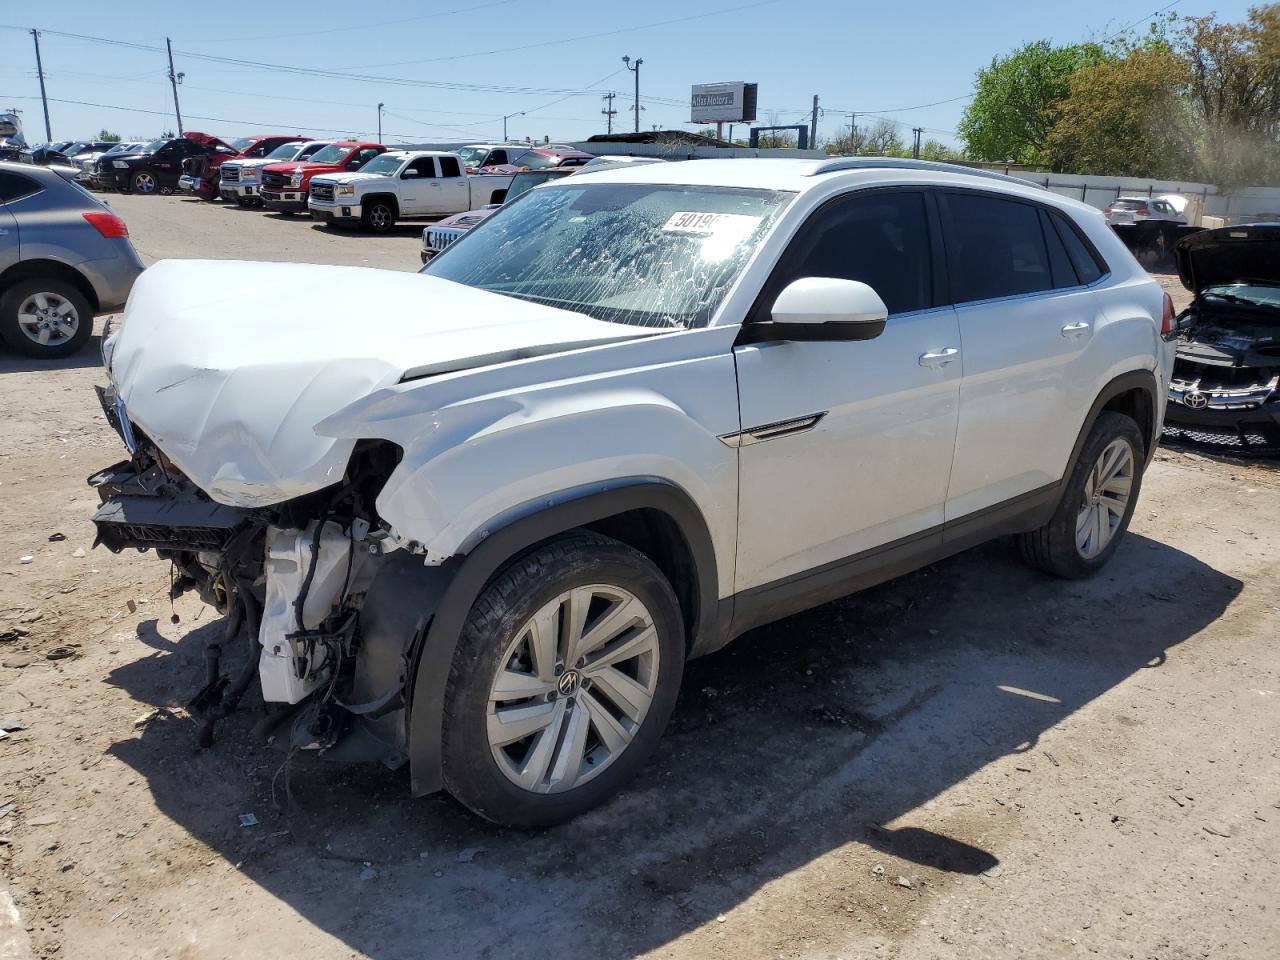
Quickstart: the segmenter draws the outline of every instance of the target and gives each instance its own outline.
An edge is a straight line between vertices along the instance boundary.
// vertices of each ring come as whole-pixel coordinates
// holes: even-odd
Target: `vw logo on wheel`
[[[571,670],[562,674],[559,678],[557,685],[560,695],[568,697],[573,695],[580,686],[580,676],[576,670]]]
[[[1196,391],[1185,395],[1183,401],[1186,406],[1193,409],[1200,409],[1205,408],[1208,404],[1208,397],[1203,393]]]

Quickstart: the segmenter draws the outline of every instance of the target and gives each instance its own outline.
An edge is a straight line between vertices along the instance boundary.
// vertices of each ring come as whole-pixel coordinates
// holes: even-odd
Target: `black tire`
[[[446,790],[474,812],[495,823],[522,828],[542,827],[566,821],[602,803],[634,775],[656,748],[675,705],[683,671],[685,646],[684,627],[678,602],[669,582],[646,556],[619,541],[586,531],[576,530],[518,557],[493,578],[475,603],[464,626],[447,680],[444,711],[443,773]],[[646,606],[656,630],[658,658],[654,693],[648,710],[632,733],[632,739],[606,767],[580,785],[558,793],[533,792],[516,784],[500,769],[486,732],[489,694],[505,653],[534,614],[573,587],[600,584],[623,588]]]
[[[1126,532],[1139,496],[1145,462],[1145,446],[1141,432],[1132,418],[1113,411],[1103,411],[1098,417],[1071,472],[1060,502],[1052,518],[1041,528],[1018,536],[1019,549],[1024,562],[1045,572],[1064,578],[1079,579],[1093,575],[1111,558]],[[1110,539],[1096,556],[1085,557],[1076,544],[1076,523],[1086,504],[1086,486],[1089,476],[1105,450],[1117,439],[1127,443],[1134,461],[1128,503]]]
[[[0,298],[0,337],[9,348],[26,356],[39,359],[55,359],[68,356],[80,350],[92,335],[93,325],[93,314],[91,306],[82,291],[72,284],[59,278],[22,280],[9,287]],[[24,333],[18,319],[19,310],[27,299],[39,293],[52,294],[71,304],[76,314],[76,329],[69,339],[57,344],[43,345]]]
[[[366,203],[362,213],[361,224],[364,229],[374,233],[385,234],[390,232],[396,225],[397,211],[393,202],[388,200],[375,199]]]

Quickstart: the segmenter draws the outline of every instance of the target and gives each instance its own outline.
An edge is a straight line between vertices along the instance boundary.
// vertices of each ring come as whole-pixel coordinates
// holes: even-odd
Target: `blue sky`
[[[39,27],[49,98],[101,105],[50,102],[55,139],[93,136],[103,125],[128,137],[149,137],[174,124],[163,42],[172,36],[177,70],[187,74],[180,90],[185,127],[227,136],[274,132],[375,134],[378,101],[385,102],[384,139],[392,141],[476,141],[500,137],[505,113],[511,136],[573,140],[604,130],[602,93],[617,91],[615,128],[631,129],[632,78],[620,57],[641,57],[642,126],[687,129],[690,84],[727,80],[757,81],[762,122],[805,122],[814,93],[821,97],[820,136],[848,124],[847,111],[879,112],[902,123],[905,140],[915,125],[947,143],[965,105],[961,100],[910,111],[904,108],[965,96],[976,72],[995,55],[1042,36],[1060,42],[1108,35],[1166,5],[1167,0],[1086,0],[990,5],[904,0],[884,2],[799,3],[794,0],[649,0],[645,3],[536,3],[529,0],[440,0],[433,3],[367,4],[330,0],[288,4],[191,4],[168,0],[131,0],[125,5],[63,0],[49,5],[6,3],[0,21],[8,27]],[[30,142],[44,140],[31,36],[19,29],[0,29],[0,109],[19,106]],[[1189,16],[1214,12],[1231,21],[1243,18],[1250,3],[1180,0],[1171,11]],[[295,73],[202,59],[200,55],[387,78],[363,80]],[[151,50],[59,36],[55,30],[158,48]]]

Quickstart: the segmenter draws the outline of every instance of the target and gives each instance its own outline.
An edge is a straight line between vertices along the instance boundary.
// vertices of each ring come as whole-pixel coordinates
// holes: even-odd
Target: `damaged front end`
[[[200,744],[211,745],[215,723],[234,710],[256,676],[265,702],[281,706],[269,728],[280,733],[276,740],[289,747],[322,750],[340,759],[377,759],[395,768],[407,759],[404,708],[415,642],[425,625],[398,612],[407,587],[405,577],[421,576],[422,559],[396,547],[375,508],[375,497],[400,460],[400,447],[382,440],[357,443],[341,481],[323,489],[270,507],[235,507],[216,502],[190,479],[124,414],[111,388],[98,388],[104,412],[133,455],[88,479],[103,501],[93,517],[99,543],[116,553],[128,548],[152,551],[173,564],[172,596],[191,590],[228,618],[222,636],[207,646],[205,684],[188,705],[201,720]],[[239,673],[222,676],[223,651],[244,625],[251,654]],[[365,617],[369,594],[386,594],[381,615]]]

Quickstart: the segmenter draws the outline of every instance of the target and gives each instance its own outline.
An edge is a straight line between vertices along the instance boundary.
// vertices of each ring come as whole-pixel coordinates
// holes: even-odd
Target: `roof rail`
[[[1043,189],[1041,185],[1029,180],[982,169],[968,167],[961,164],[905,158],[881,157],[844,157],[822,161],[807,175],[812,176],[848,170],[886,168],[923,170],[968,175]]]

